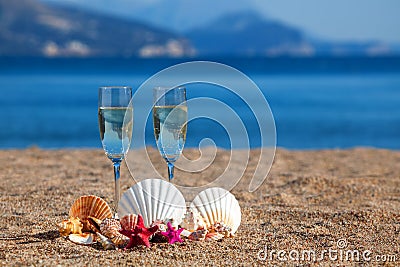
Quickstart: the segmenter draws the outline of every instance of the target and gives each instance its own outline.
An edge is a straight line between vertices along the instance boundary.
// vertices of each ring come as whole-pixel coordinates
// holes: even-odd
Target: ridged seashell
[[[119,220],[111,218],[106,218],[100,225],[100,230],[101,234],[108,238],[116,245],[120,246],[124,244],[130,239],[122,234],[118,231],[121,229],[121,224]]]
[[[90,230],[96,233],[100,232],[100,225],[102,222],[103,221],[96,218],[89,216],[87,219],[87,220]]]
[[[69,239],[73,242],[77,244],[84,245],[90,245],[96,242],[96,234],[90,233],[83,233],[81,234],[71,234],[69,235]]]
[[[222,239],[223,237],[224,239],[224,235],[220,233],[216,232],[210,232],[208,233],[207,233],[205,237],[205,241],[217,241]]]
[[[184,215],[186,208],[185,200],[181,192],[172,184],[160,179],[146,179],[136,184],[124,193],[119,202],[118,207],[118,215],[122,217],[128,214],[139,214],[143,217],[145,226],[148,227],[156,220],[161,220],[165,222],[167,220],[172,220],[176,225],[180,224]]]
[[[239,204],[233,194],[226,190],[222,188],[209,188],[199,193],[191,203],[190,208],[198,211],[203,218],[206,225],[207,229],[211,229],[215,224],[219,223],[230,228],[229,236],[232,236],[237,230],[240,224],[241,220],[241,212]]]
[[[208,232],[206,229],[201,229],[196,231],[195,231],[191,233],[188,237],[189,240],[196,241],[201,241],[205,240],[206,236]]]
[[[201,216],[197,210],[197,209],[188,208],[184,218],[182,221],[181,226],[182,227],[189,231],[196,231],[196,230],[204,228],[206,225],[203,218]]]
[[[83,224],[83,231],[90,231],[91,228],[88,222],[88,217],[92,217],[101,220],[112,217],[112,212],[109,206],[104,200],[99,197],[91,195],[86,196],[82,196],[77,199],[73,204],[70,209],[69,213],[70,217],[78,217]]]
[[[97,233],[97,239],[102,245],[105,250],[115,250],[116,248],[115,244],[109,239],[105,236],[101,235],[103,234]]]
[[[83,225],[80,220],[79,218],[70,217],[68,220],[64,220],[60,223],[58,224],[59,228],[60,235],[63,236],[67,236],[70,234],[82,234]]]
[[[138,220],[138,216],[134,214],[130,214],[123,216],[120,220],[121,228],[128,231],[133,231],[135,227],[137,224]]]

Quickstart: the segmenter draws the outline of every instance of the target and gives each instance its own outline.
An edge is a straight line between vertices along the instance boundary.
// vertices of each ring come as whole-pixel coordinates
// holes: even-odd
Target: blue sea
[[[348,148],[362,146],[393,149],[400,149],[400,58],[215,58],[207,59],[203,59],[227,64],[241,71],[254,81],[260,89],[268,102],[275,120],[277,142],[277,146],[292,149]],[[0,102],[1,108],[0,149],[36,147],[45,148],[101,148],[98,129],[97,109],[98,87],[105,85],[128,85],[136,89],[151,76],[164,68],[194,59],[53,59],[28,58],[4,58],[0,59]],[[250,110],[243,106],[243,102],[238,98],[211,86],[200,90],[188,85],[187,98],[208,97],[217,99],[238,112],[250,136],[258,136],[262,130],[257,128]],[[188,125],[187,147],[197,147],[203,139],[211,140],[219,147],[230,148],[229,135],[222,126],[211,120],[204,119],[191,121]],[[145,130],[146,144],[155,145],[150,116]],[[254,148],[260,146],[260,139],[252,138],[249,145]],[[217,107],[207,106],[206,108],[216,114],[221,111]],[[253,91],[248,91],[250,99]]]

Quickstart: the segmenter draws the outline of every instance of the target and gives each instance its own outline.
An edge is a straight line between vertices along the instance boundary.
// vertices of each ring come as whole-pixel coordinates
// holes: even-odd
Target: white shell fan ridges
[[[119,202],[118,207],[118,216],[121,218],[126,215],[131,214],[141,214],[144,220],[144,224],[148,227],[156,220],[161,220],[163,221],[173,219],[175,224],[179,224],[184,216],[186,208],[185,200],[181,192],[172,184],[160,179],[146,179],[134,185],[124,193]]]
[[[209,188],[199,193],[192,202],[190,206],[191,209],[196,209],[200,214],[203,218],[208,228],[213,227],[216,223],[221,223],[230,227],[231,229],[231,234],[234,234],[237,230],[241,222],[241,212],[239,204],[236,198],[228,191],[222,188]]]

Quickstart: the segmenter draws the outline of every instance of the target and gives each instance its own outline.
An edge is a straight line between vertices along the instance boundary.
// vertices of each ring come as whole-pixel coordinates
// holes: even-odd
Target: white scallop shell
[[[118,216],[121,218],[126,215],[131,214],[141,214],[144,220],[145,227],[149,227],[155,220],[160,220],[164,221],[172,219],[176,224],[179,224],[184,216],[186,208],[185,200],[181,192],[172,184],[160,179],[146,179],[136,184],[124,193],[119,202],[118,207]]]
[[[230,227],[230,234],[234,234],[237,230],[240,224],[241,220],[241,212],[239,204],[233,194],[226,190],[222,188],[217,188],[213,187],[205,190],[199,193],[195,198],[190,205],[190,208],[198,211],[204,220],[206,225],[207,229],[213,228],[214,225],[220,223]]]
[[[96,242],[96,235],[92,233],[83,233],[81,234],[71,234],[69,235],[69,239],[73,242],[77,244],[84,245],[90,245]]]

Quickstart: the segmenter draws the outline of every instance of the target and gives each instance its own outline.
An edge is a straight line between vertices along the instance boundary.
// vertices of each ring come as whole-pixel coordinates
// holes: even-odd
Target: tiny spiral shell
[[[113,243],[117,245],[121,245],[125,243],[128,239],[128,238],[121,234],[119,231],[121,228],[121,224],[117,219],[107,218],[100,224],[100,233],[110,239]]]

